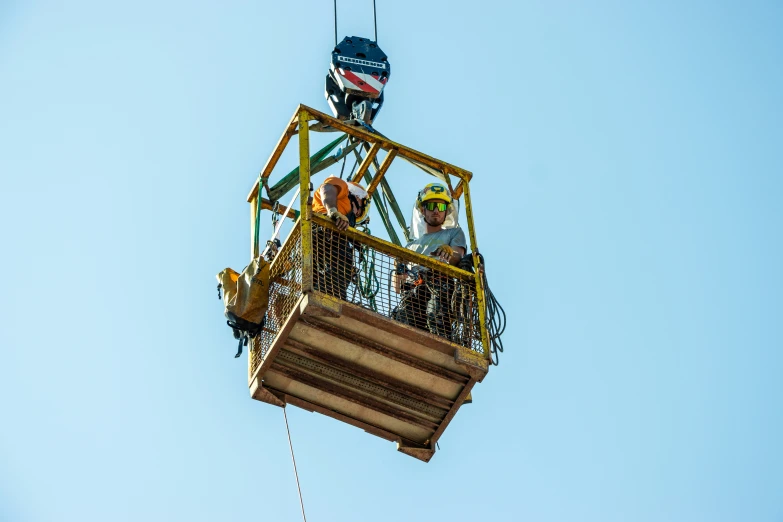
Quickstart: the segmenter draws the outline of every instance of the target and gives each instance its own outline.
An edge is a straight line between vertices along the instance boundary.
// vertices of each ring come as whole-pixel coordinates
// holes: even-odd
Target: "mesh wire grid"
[[[258,366],[262,362],[266,352],[282,327],[286,319],[302,294],[302,267],[301,228],[297,223],[272,263],[270,269],[269,307],[267,311],[264,328],[259,336],[253,340],[250,352],[250,376],[254,373]]]
[[[467,273],[458,277],[440,271],[436,268],[416,266],[412,253],[402,248],[391,246],[381,249],[360,240],[351,238],[337,230],[314,223],[312,234],[313,240],[313,289],[354,304],[407,325],[432,333],[471,350],[483,353],[475,281],[472,275]],[[298,223],[274,260],[270,272],[270,301],[264,332],[254,341],[251,353],[251,375],[255,370],[301,294],[302,276],[301,228]]]

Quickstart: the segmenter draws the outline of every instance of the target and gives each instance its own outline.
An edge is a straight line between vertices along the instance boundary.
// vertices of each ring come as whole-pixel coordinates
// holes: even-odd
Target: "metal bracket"
[[[489,363],[484,355],[465,348],[461,348],[456,349],[454,354],[455,362],[465,369],[470,376],[472,378],[479,382],[481,382],[488,372]]]
[[[433,447],[429,447],[413,445],[405,442],[401,439],[397,439],[397,449],[398,451],[422,461],[428,463],[436,451]]]
[[[273,392],[263,387],[263,384],[259,378],[255,378],[250,386],[250,394],[253,399],[280,407],[285,407],[286,405],[284,396],[279,396]]]
[[[334,297],[324,294],[313,292],[309,292],[303,296],[300,306],[300,311],[302,315],[314,316],[339,317],[342,315],[342,306],[340,300]]]

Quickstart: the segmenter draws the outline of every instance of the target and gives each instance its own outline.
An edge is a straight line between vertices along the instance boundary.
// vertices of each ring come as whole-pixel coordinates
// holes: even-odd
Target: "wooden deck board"
[[[343,303],[334,308],[333,297],[320,300],[317,291],[302,297],[300,310],[292,312],[280,330],[254,378],[261,379],[263,386],[288,402],[362,428],[368,432],[386,439],[401,441],[406,448],[418,446],[432,448],[477,380],[475,371],[457,362],[454,353],[461,348],[448,341],[412,328],[350,303]],[[406,450],[407,454],[427,461],[432,453]]]

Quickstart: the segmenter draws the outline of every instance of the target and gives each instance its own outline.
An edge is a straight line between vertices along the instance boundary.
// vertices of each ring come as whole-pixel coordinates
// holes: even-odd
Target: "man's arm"
[[[336,227],[340,230],[346,230],[349,226],[349,222],[346,216],[341,213],[337,210],[337,197],[339,193],[339,187],[326,183],[320,187],[321,202],[327,211],[327,216],[335,221]]]
[[[466,253],[466,248],[467,242],[464,233],[460,227],[457,227],[456,233],[451,239],[450,244],[452,252],[447,261],[443,261],[455,266],[458,265],[462,258]]]
[[[453,247],[446,245],[442,245],[435,250],[432,255],[442,262],[455,266],[457,266],[462,258],[465,254],[465,248],[458,246]]]
[[[454,252],[450,258],[448,263],[454,266],[457,266],[466,252],[465,248],[457,246],[453,248]]]

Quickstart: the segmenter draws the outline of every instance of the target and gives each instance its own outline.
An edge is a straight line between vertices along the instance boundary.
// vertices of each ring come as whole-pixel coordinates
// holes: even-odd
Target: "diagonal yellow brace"
[[[375,175],[372,179],[367,189],[368,196],[372,196],[378,185],[388,169],[397,154],[396,150],[392,149],[387,154]]]
[[[297,125],[298,110],[293,116],[280,138],[271,155],[268,159],[261,172],[260,179],[264,184],[272,172],[282,154],[294,133]],[[260,190],[259,180],[257,180],[248,196],[247,200],[249,203]]]
[[[360,183],[363,178],[365,174],[368,170],[374,159],[381,148],[380,143],[373,143],[371,147],[353,178],[352,181],[356,183]]]

